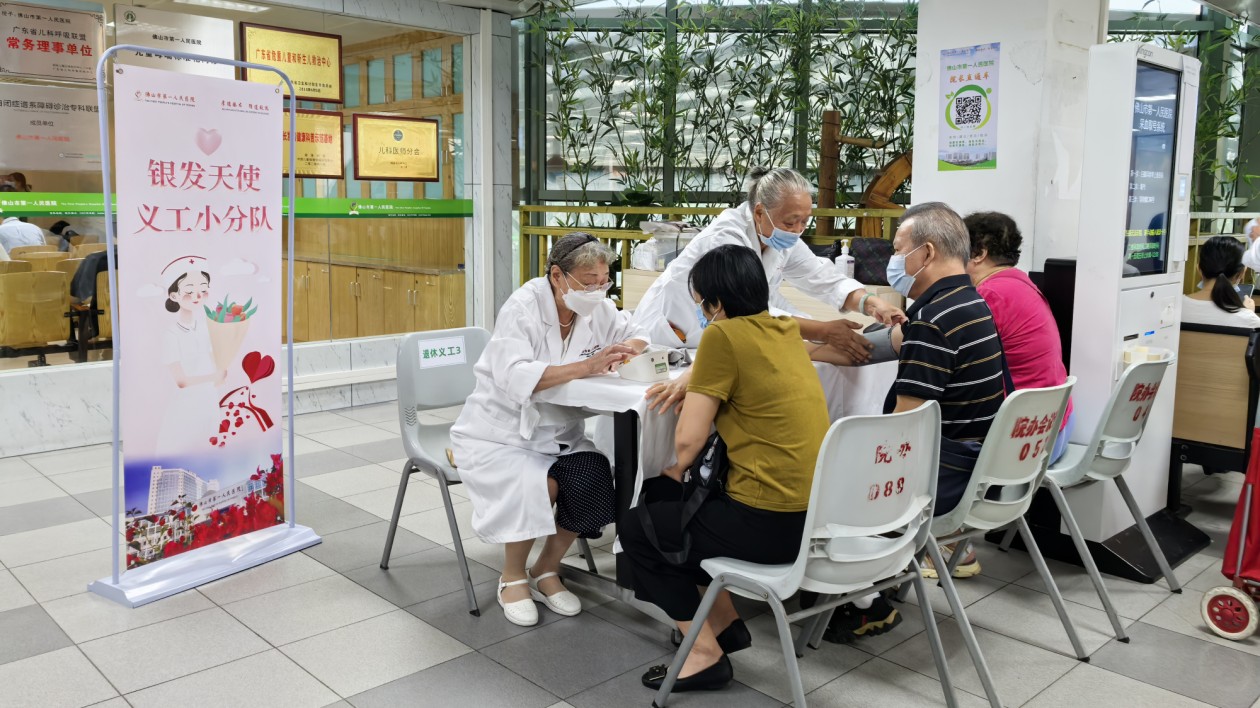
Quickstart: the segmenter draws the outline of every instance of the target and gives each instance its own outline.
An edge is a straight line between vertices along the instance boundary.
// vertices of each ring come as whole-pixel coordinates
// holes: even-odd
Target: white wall
[[[963,214],[981,210],[1002,211],[1014,217],[1025,238],[1020,266],[1026,270],[1040,270],[1047,257],[1075,257],[1089,47],[1097,42],[1105,0],[921,0],[919,18],[914,134],[913,201],[944,201]],[[943,172],[937,169],[940,106],[940,50],[1000,41],[997,170]]]

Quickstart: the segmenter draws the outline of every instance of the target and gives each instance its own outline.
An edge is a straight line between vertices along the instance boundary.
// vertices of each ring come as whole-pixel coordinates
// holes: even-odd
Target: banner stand
[[[286,328],[288,448],[286,476],[285,524],[263,529],[186,552],[127,572],[125,578],[121,572],[121,545],[125,535],[121,505],[122,486],[120,432],[120,368],[122,336],[114,337],[112,368],[113,399],[112,406],[112,575],[90,583],[87,590],[132,608],[167,597],[320,543],[321,539],[311,528],[295,524],[296,487],[293,414],[294,408],[293,281],[290,276],[284,286],[288,288]],[[119,324],[117,265],[115,254],[116,232],[112,187],[109,106],[106,83],[106,67],[117,52],[127,51],[276,73],[288,88],[288,96],[295,96],[292,81],[283,71],[255,63],[133,45],[116,45],[102,53],[96,67],[96,85],[98,98],[107,257],[112,321]],[[296,204],[296,150],[290,150],[286,191],[289,205]],[[287,213],[289,274],[293,268],[296,209],[289,208]],[[296,135],[296,112],[289,110],[289,135]]]

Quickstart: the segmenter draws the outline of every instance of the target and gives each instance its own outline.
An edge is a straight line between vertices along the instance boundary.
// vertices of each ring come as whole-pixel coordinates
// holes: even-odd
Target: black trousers
[[[686,560],[682,565],[672,565],[653,547],[635,510],[627,514],[618,528],[622,549],[632,563],[632,585],[637,598],[660,606],[674,621],[691,621],[699,608],[700,596],[697,586],[709,586],[711,578],[700,566],[702,560],[717,557],[729,557],[762,564],[792,563],[799,554],[806,512],[775,512],[753,508],[721,495],[705,502],[690,523],[691,550]],[[645,482],[649,499],[648,508],[660,543],[665,550],[676,551],[682,548],[681,513],[683,486],[669,478],[661,477]]]

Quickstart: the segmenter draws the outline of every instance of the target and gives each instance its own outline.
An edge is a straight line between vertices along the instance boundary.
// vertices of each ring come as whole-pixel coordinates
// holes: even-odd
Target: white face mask
[[[596,310],[605,298],[609,285],[593,291],[588,291],[572,287],[562,295],[563,302],[569,309],[579,316],[588,317]],[[570,274],[566,273],[566,278],[571,278]],[[583,287],[580,281],[577,286]]]

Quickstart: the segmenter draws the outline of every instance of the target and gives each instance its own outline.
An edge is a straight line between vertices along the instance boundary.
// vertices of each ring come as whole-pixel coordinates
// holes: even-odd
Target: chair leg
[[[1114,477],[1115,483],[1131,513],[1161,572],[1167,581],[1172,592],[1178,594],[1183,591],[1164,553],[1155,539],[1138,505],[1122,475]]]
[[[1084,649],[1071,619],[1066,610],[1062,597],[1025,519],[1021,517],[1018,522],[1020,531],[1028,551],[1053,603],[1078,659],[1083,661],[1089,662],[1089,655]]]
[[[390,559],[407,487],[411,475],[415,470],[409,459],[404,465],[402,472],[392,517],[388,528],[386,541],[380,565],[380,569],[388,569]]]
[[[957,567],[966,556],[970,546],[970,540],[965,540],[957,543],[953,552],[950,557],[947,568],[948,574],[952,577]]]
[[[808,642],[808,646],[816,650],[820,648],[825,633],[836,610],[834,608],[819,615],[819,622]]]
[[[725,588],[725,584],[719,577],[712,580],[691,623],[691,630],[684,637],[668,670],[665,678],[653,701],[654,708],[665,708],[671,691],[679,676],[681,669],[695,642],[701,628],[710,613],[720,591]]]
[[[585,560],[589,571],[593,574],[598,574],[598,570],[596,565],[587,539],[578,537],[579,549],[579,553]]]
[[[1002,707],[987,664],[983,656],[950,574],[938,574],[940,584],[954,613],[956,621],[991,706],[997,708]],[[936,568],[940,569],[946,566],[935,538],[929,536],[926,549]],[[919,598],[930,607],[930,603],[923,599],[927,596],[925,591]]]
[[[1000,544],[999,548],[1004,552],[1009,551],[1011,545],[1016,535],[1017,529],[1013,527],[1008,529]]]
[[[911,587],[909,583],[903,583],[897,590],[895,597],[896,601],[903,603],[907,600]],[[926,547],[918,552],[914,558],[917,564],[921,567],[927,554]]]
[[[912,561],[911,566],[914,576],[907,585],[913,584],[919,603],[930,647],[942,686],[942,689],[948,708],[955,708],[957,704],[957,697],[954,690],[943,645],[927,593],[926,584],[923,580],[920,566],[917,561]]]
[[[803,657],[806,646],[817,647],[814,641],[815,636],[821,634],[818,630],[821,626],[825,632],[825,625],[823,621],[824,617],[830,617],[831,610],[817,614],[807,619],[801,626],[801,630],[796,640],[796,649],[795,653],[797,657]],[[825,603],[833,596],[819,595],[816,603]]]
[[[781,601],[775,595],[770,594],[767,600],[775,617],[786,669],[792,685],[794,704],[797,708],[806,708],[806,701],[796,653],[790,627],[786,618],[786,612]]]
[[[469,610],[469,614],[479,617],[480,615],[471,580],[469,569],[452,503],[451,495],[449,491],[449,485],[445,479],[438,479],[438,486],[442,493],[444,504],[462,578]]]
[[[1117,640],[1123,643],[1128,643],[1129,639],[1114,607],[1111,596],[1104,584],[1103,579],[1089,550],[1064,494],[1059,485],[1048,477],[1044,483],[1049,490],[1064,520],[1077,551],[1102,603],[1114,630]]]

